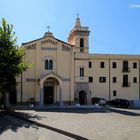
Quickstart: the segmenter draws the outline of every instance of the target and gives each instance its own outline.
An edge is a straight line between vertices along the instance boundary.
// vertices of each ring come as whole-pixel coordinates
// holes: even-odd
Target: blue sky
[[[140,54],[140,0],[0,0],[0,19],[5,18],[9,23],[14,25],[14,29],[16,33],[18,46],[22,43],[26,42],[42,37],[47,30],[48,25],[51,27],[50,30],[54,35],[55,37],[64,41],[67,41],[68,33],[74,26],[77,13],[79,13],[82,26],[89,26],[91,32],[89,38],[90,44],[89,42],[90,53],[125,54]]]

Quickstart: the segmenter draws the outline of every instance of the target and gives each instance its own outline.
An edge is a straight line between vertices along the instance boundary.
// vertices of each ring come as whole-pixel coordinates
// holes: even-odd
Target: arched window
[[[53,70],[53,60],[50,60],[46,59],[45,62],[45,70]]]
[[[48,60],[45,60],[45,69],[48,70],[49,68],[49,64]]]
[[[84,39],[82,37],[80,40],[80,52],[84,52]]]
[[[51,59],[49,62],[49,69],[52,70],[53,68],[53,61]]]
[[[83,48],[84,46],[84,39],[82,37],[80,40],[80,47]]]
[[[80,68],[80,77],[84,77],[84,68]]]

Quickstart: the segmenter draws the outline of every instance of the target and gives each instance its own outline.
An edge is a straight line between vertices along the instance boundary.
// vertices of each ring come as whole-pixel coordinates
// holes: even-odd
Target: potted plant
[[[29,105],[30,107],[34,107],[35,99],[34,98],[30,98],[29,101]]]
[[[80,106],[79,101],[80,100],[76,97],[75,96],[74,100],[76,107],[79,107]]]

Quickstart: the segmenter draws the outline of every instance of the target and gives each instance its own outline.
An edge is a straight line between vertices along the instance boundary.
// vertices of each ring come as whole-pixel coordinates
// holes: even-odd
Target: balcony
[[[130,72],[130,68],[128,67],[123,67],[122,70],[122,72]]]
[[[75,27],[70,31],[69,35],[71,35],[73,32],[78,31],[84,31],[89,33],[90,32],[88,27]]]
[[[82,82],[83,82],[86,83],[84,82],[88,83],[89,79],[89,77],[85,76],[84,77],[76,76],[75,77],[75,82],[79,82],[77,83]]]
[[[83,47],[80,47],[80,52],[84,52],[84,48],[85,47],[81,48]]]
[[[122,87],[130,87],[131,85],[131,83],[129,82],[123,82],[122,85]]]

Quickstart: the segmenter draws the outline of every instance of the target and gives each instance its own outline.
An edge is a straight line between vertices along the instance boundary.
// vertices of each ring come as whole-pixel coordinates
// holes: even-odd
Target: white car
[[[99,105],[104,106],[106,105],[106,100],[104,99],[100,99],[100,101],[98,103]]]

